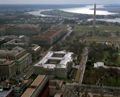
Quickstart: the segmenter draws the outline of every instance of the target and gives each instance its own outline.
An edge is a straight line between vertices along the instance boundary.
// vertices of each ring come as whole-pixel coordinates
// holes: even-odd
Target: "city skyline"
[[[120,0],[83,0],[85,1],[81,0],[73,0],[75,1],[71,0],[58,0],[60,1],[56,0],[33,0],[35,1],[31,0],[19,0],[21,1],[13,0],[0,0],[0,4],[95,4],[93,3],[102,4],[120,4]]]

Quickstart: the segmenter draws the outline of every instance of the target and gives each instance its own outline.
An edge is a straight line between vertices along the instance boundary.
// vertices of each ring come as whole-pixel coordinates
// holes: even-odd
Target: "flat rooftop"
[[[1,50],[0,51],[0,56],[3,55],[1,56],[6,56],[8,54],[11,56],[15,56],[22,52],[23,50],[24,52],[24,49],[20,47],[17,46],[12,49],[7,49],[3,50],[5,49]]]
[[[41,61],[34,65],[35,66],[39,66],[37,67],[41,66],[39,67],[43,66],[42,67],[51,69],[56,68],[66,68],[67,67],[67,63],[70,62],[72,62],[73,58],[72,60],[72,55],[73,53],[72,52],[58,51],[49,51],[47,54]]]
[[[10,65],[15,61],[12,60],[0,59],[0,66],[9,65]]]
[[[12,89],[8,89],[10,90],[4,90],[1,92],[0,93],[0,97],[7,97],[8,94],[14,90]],[[5,86],[0,86],[0,88],[4,87]]]
[[[30,86],[23,94],[21,97],[28,97],[32,96],[32,95],[37,88],[40,83],[41,85],[41,83],[45,77],[45,75],[38,75],[38,76]]]
[[[31,37],[31,39],[50,39],[57,35],[58,34],[62,31],[64,30],[62,29],[50,29],[45,32],[36,36]]]
[[[39,29],[39,27],[34,25],[20,24],[22,25],[10,26],[12,27],[7,27],[7,29],[24,29],[31,30],[35,30]]]

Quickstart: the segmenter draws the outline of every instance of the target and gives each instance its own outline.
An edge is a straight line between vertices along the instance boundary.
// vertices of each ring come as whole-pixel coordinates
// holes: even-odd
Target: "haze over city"
[[[93,4],[95,3],[100,4],[120,4],[120,0],[0,0],[0,4]]]
[[[120,0],[0,0],[0,97],[120,97]]]

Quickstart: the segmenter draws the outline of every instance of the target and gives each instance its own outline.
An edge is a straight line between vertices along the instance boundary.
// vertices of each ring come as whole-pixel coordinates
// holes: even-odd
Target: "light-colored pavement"
[[[77,74],[75,80],[77,83],[78,81],[79,80],[79,84],[82,84],[82,82],[85,70],[86,66],[86,64],[88,56],[87,53],[88,55],[88,49],[86,47],[83,52],[81,61],[79,67],[78,72],[77,70]],[[77,78],[79,78],[79,77],[80,75],[80,79]]]

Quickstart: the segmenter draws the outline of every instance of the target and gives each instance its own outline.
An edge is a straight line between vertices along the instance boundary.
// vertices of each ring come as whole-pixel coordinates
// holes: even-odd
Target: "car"
[[[27,75],[24,75],[24,79],[26,76]]]

